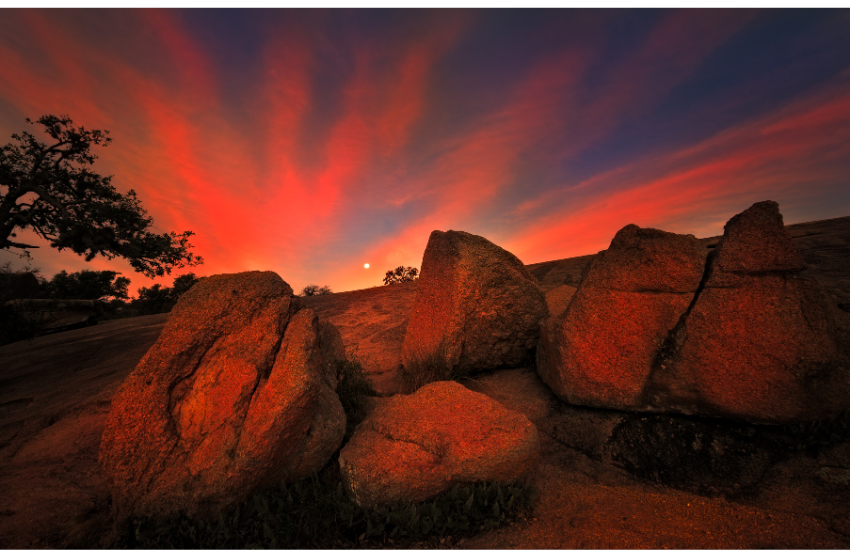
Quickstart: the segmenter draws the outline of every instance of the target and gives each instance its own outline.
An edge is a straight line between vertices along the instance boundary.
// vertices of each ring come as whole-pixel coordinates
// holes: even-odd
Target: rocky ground
[[[796,449],[794,437],[782,429],[664,415],[631,414],[569,406],[557,400],[532,369],[515,369],[482,374],[462,382],[470,389],[482,392],[527,416],[540,430],[544,451],[533,481],[539,493],[534,519],[462,541],[462,547],[850,547],[850,442]],[[0,546],[23,548],[63,547],[85,530],[102,529],[109,495],[96,457],[112,395],[158,336],[167,318],[167,314],[114,321],[0,347],[0,465]],[[348,351],[361,359],[379,391],[388,395],[397,389],[401,346],[417,282],[304,298],[306,305],[339,328]],[[850,311],[850,225],[849,217],[787,227],[810,266],[807,273],[817,278],[844,311]],[[589,256],[527,266],[546,291],[564,284],[577,286]],[[708,249],[719,239],[703,239]]]

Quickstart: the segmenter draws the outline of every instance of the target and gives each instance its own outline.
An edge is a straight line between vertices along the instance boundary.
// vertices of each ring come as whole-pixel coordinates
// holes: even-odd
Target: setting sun
[[[370,266],[367,262],[365,265],[364,263],[364,268],[368,269]]]

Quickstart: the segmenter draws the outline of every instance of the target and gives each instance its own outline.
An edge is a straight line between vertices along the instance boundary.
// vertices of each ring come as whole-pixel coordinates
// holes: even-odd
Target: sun
[[[370,266],[367,262],[365,265],[364,263],[364,268],[368,269]]]

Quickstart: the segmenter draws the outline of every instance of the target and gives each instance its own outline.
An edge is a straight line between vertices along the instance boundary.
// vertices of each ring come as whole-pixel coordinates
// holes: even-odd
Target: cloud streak
[[[846,215],[850,110],[850,40],[837,31],[829,13],[803,11],[798,16],[774,11],[674,10],[542,12],[469,10],[351,11],[251,10],[230,21],[225,11],[204,13],[176,10],[7,10],[0,28],[0,127],[7,135],[23,129],[23,117],[66,113],[85,126],[111,129],[114,143],[99,153],[98,172],[112,175],[119,190],[136,189],[160,231],[195,231],[195,251],[207,259],[198,275],[259,269],[276,271],[297,290],[308,284],[327,284],[338,291],[381,285],[384,271],[403,264],[418,267],[431,230],[459,229],[483,235],[530,263],[592,253],[607,247],[616,230],[629,223],[704,236],[720,233],[727,218],[759,200],[776,199],[790,222]],[[48,276],[62,269],[113,269],[133,277],[133,288],[153,283],[133,273],[126,262],[97,260],[88,265],[72,253],[38,250],[35,261]],[[772,86],[769,70],[793,79],[780,89]]]

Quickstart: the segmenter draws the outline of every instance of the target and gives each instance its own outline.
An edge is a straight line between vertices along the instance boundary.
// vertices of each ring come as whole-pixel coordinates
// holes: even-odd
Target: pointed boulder
[[[447,378],[453,374],[462,374],[503,367],[516,367],[533,362],[539,335],[539,323],[548,313],[545,297],[534,279],[521,261],[512,254],[482,237],[459,231],[433,231],[424,254],[421,274],[402,349],[402,361],[410,389],[415,389],[425,382]]]

